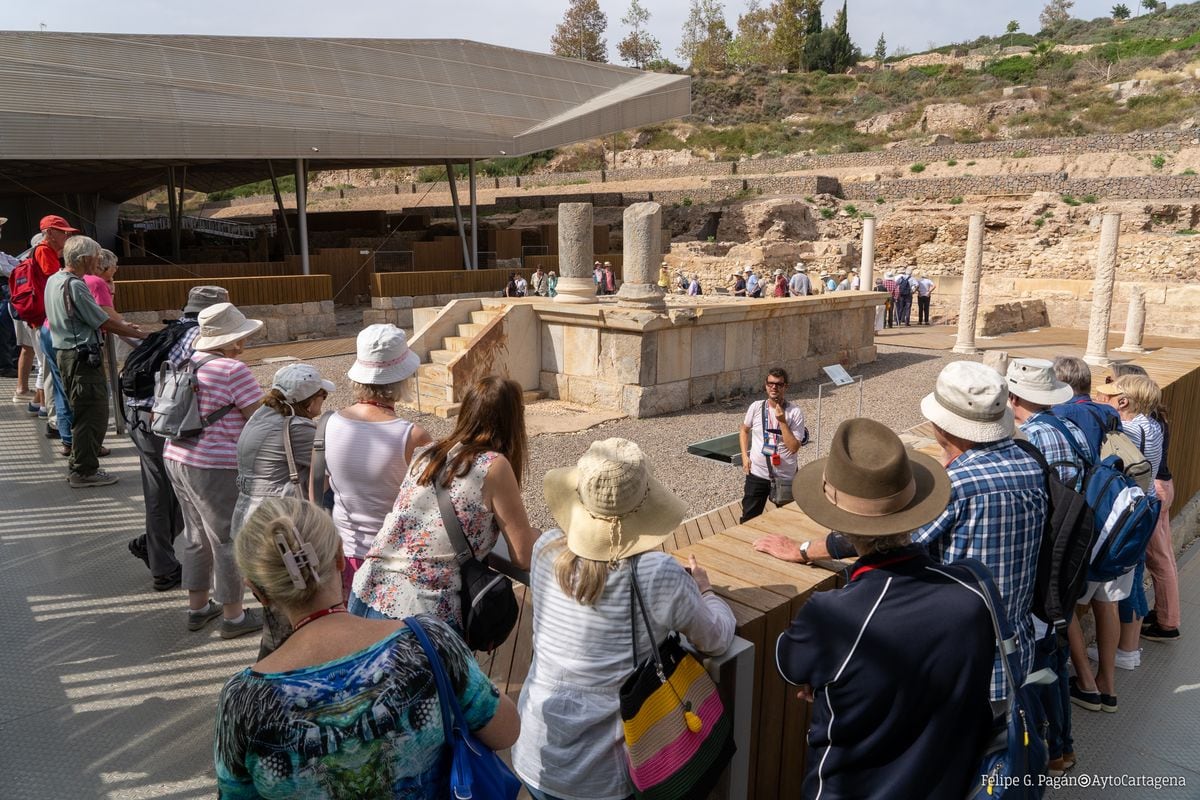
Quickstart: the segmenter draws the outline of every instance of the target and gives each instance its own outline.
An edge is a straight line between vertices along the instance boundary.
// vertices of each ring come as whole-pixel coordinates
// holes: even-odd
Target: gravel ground
[[[743,397],[650,419],[619,419],[577,433],[537,435],[530,440],[530,461],[524,481],[524,499],[533,524],[544,529],[554,525],[541,493],[542,476],[550,469],[574,464],[592,441],[610,437],[623,437],[637,442],[649,456],[655,475],[688,504],[691,515],[698,515],[742,497],[742,474],[739,468],[688,454],[687,444],[737,431],[749,403],[757,397]],[[863,413],[901,432],[923,421],[919,408],[920,399],[931,390],[937,375],[945,364],[960,357],[945,351],[920,350],[879,345],[877,361],[854,372],[864,374]],[[825,450],[829,436],[841,420],[857,415],[857,388],[847,386],[822,402]],[[312,360],[312,364],[340,386],[325,404],[328,409],[340,408],[352,402],[344,375],[353,361],[352,355]],[[817,389],[820,379],[791,386],[791,399],[800,402],[815,442],[816,432]],[[453,421],[401,409],[436,438],[451,432]],[[279,364],[252,368],[262,384],[267,386]],[[819,457],[812,444],[801,452],[801,464]],[[528,412],[537,413],[536,403]]]

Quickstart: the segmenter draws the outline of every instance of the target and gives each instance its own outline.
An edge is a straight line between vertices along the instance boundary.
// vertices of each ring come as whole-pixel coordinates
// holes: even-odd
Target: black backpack
[[[1084,496],[1064,484],[1039,450],[1028,441],[1014,440],[1017,446],[1036,460],[1044,473],[1050,502],[1038,558],[1031,612],[1060,633],[1064,632],[1078,599],[1083,595],[1086,585],[1091,554],[1097,535],[1093,513]]]
[[[911,296],[912,292],[911,281],[907,276],[901,276],[896,280],[897,292],[898,296],[906,297],[907,296]]]
[[[168,322],[163,328],[147,337],[128,355],[121,371],[119,381],[122,394],[129,399],[146,400],[152,398],[155,392],[155,381],[161,366],[167,359],[171,351],[187,331],[198,325],[198,321],[193,319],[181,319]]]

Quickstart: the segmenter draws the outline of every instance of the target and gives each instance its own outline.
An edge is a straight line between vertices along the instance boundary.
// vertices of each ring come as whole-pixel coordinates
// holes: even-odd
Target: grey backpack
[[[178,440],[197,437],[209,426],[216,422],[236,407],[231,402],[204,417],[200,416],[198,369],[220,355],[210,355],[197,361],[189,360],[177,369],[168,362],[163,363],[157,375],[151,425],[152,432],[167,439]]]

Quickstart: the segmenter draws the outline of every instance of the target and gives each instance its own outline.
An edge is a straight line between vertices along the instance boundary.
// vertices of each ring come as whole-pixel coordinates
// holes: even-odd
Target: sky
[[[54,31],[405,38],[461,38],[547,53],[553,28],[561,19],[568,0],[447,0],[432,4],[410,0],[354,0],[350,2],[323,0],[65,0],[42,4],[21,0],[0,0],[0,30],[37,30],[42,24]],[[885,34],[890,53],[900,46],[911,52],[1002,32],[1009,19],[1017,19],[1023,31],[1037,32],[1038,16],[1045,0],[1010,0],[1004,3],[981,3],[976,0],[849,0],[849,29],[854,40],[866,54],[872,52],[881,32]],[[649,27],[662,44],[665,56],[679,62],[676,52],[689,0],[640,0],[652,14]],[[616,44],[625,34],[620,22],[630,0],[600,0],[601,9],[607,14],[609,58],[616,62]],[[1086,19],[1107,15],[1114,0],[1077,0],[1072,15]],[[746,6],[746,0],[727,0],[724,5],[731,30]],[[825,0],[825,20],[831,21],[842,0]],[[1136,9],[1138,2],[1128,0],[1127,5]]]

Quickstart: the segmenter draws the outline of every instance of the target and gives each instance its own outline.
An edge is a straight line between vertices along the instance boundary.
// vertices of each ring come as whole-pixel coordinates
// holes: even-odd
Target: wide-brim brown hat
[[[910,532],[935,519],[946,507],[950,498],[950,482],[946,471],[938,461],[924,454],[906,448],[895,432],[874,420],[857,418],[844,421],[834,433],[829,456],[812,462],[799,470],[793,482],[793,496],[798,506],[814,521],[834,531],[863,536],[885,536]]]
[[[593,442],[574,467],[549,470],[544,479],[544,496],[551,514],[565,534],[567,547],[574,554],[595,561],[615,561],[657,548],[685,518],[687,506],[651,474],[648,460],[636,443],[620,438]]]

